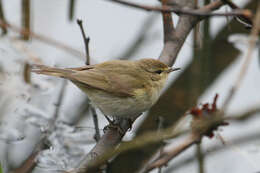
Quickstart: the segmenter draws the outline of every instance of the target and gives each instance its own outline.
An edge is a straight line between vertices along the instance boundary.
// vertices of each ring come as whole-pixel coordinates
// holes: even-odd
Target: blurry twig
[[[224,100],[223,109],[221,109],[225,112],[228,106],[234,95],[240,86],[242,81],[244,78],[250,63],[252,59],[252,54],[255,47],[256,43],[258,39],[258,36],[260,24],[260,4],[259,2],[258,7],[254,21],[253,27],[250,36],[249,41],[249,45],[246,56],[245,61],[242,66],[238,76],[225,101]]]
[[[224,119],[235,121],[244,121],[249,119],[255,116],[255,115],[259,115],[260,111],[260,106],[259,106],[252,108],[242,113],[238,114],[230,115],[226,116],[226,118]]]
[[[86,37],[84,29],[82,24],[82,20],[78,19],[77,20],[77,24],[79,25],[82,35],[84,41],[86,56],[86,60],[85,64],[88,65],[90,64],[90,60],[89,49],[89,44],[90,38],[88,37]]]
[[[69,0],[69,19],[71,22],[74,18],[75,10],[75,1],[77,0]]]
[[[84,54],[81,52],[63,43],[57,41],[51,38],[35,33],[24,28],[20,28],[5,21],[1,19],[0,20],[0,27],[2,27],[9,28],[9,29],[22,34],[23,35],[28,35],[33,38],[37,39],[41,41],[56,47],[64,50],[76,56],[77,57],[84,57]]]
[[[4,21],[6,21],[5,18],[3,7],[3,3],[2,0],[0,0],[0,19]],[[7,28],[5,26],[1,26],[2,30],[2,34],[4,35],[7,34]]]
[[[22,23],[21,21],[23,28],[25,28],[29,33],[31,29],[30,28],[30,0],[22,0]],[[29,40],[29,36],[31,35],[27,34],[29,35],[26,35],[22,33],[21,32],[22,39],[25,40]]]
[[[23,75],[24,77],[24,81],[28,84],[32,83],[31,82],[31,75],[30,66],[28,62],[25,62],[24,67]]]

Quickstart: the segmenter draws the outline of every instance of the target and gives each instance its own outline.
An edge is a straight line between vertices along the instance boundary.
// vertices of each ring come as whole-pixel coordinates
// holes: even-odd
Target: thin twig
[[[246,56],[245,61],[242,66],[239,73],[237,78],[234,84],[229,93],[229,94],[224,102],[222,111],[226,111],[227,108],[229,104],[236,92],[240,86],[242,81],[243,80],[248,69],[250,63],[252,59],[253,50],[254,50],[256,43],[258,39],[259,28],[260,24],[260,3],[259,3],[253,27],[251,32],[249,41],[249,45]]]
[[[100,133],[99,125],[98,120],[97,114],[95,108],[94,109],[91,105],[90,107],[91,113],[92,113],[93,121],[95,129],[95,134],[94,138],[96,141],[97,143],[99,141],[101,136]]]
[[[86,60],[85,64],[88,65],[90,64],[90,60],[89,49],[89,43],[90,39],[88,36],[87,38],[83,27],[82,20],[78,19],[77,19],[77,24],[79,25],[82,35],[84,41],[86,56]]]
[[[88,65],[90,65],[90,60],[89,47],[89,43],[90,39],[88,36],[87,38],[84,30],[83,25],[83,24],[82,20],[78,19],[77,20],[77,24],[79,25],[82,35],[84,41],[86,56],[86,60],[85,64]],[[90,104],[90,108],[92,115],[95,128],[95,135],[94,137],[97,143],[99,141],[101,136],[100,134],[98,120],[97,114],[95,108],[91,105]],[[89,105],[89,102],[88,103]]]

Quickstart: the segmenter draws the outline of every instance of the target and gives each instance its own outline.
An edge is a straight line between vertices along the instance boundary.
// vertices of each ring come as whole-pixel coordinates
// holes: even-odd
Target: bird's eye
[[[157,70],[156,72],[155,70],[155,73],[160,74],[164,71],[161,70]]]

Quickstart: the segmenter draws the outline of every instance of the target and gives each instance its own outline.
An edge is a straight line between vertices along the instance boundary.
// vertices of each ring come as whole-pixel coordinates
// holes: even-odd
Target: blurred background
[[[87,36],[90,37],[89,49],[90,53],[90,63],[93,64],[113,59],[123,59],[158,58],[163,46],[162,18],[160,13],[142,11],[103,0],[0,0],[0,17],[2,33],[0,40],[0,162],[4,173],[11,172],[17,173],[28,172],[58,172],[75,168],[83,157],[96,143],[94,138],[95,132],[92,115],[86,96],[72,84],[62,79],[28,73],[28,64],[37,63],[61,67],[74,67],[83,66],[85,62],[84,42],[76,20],[81,18]],[[185,42],[174,66],[182,69],[177,72],[173,73],[158,103],[135,122],[131,131],[124,138],[125,142],[142,133],[158,129],[158,117],[161,117],[163,129],[171,125],[193,106],[212,101],[216,93],[219,93],[218,108],[222,107],[224,101],[235,81],[245,58],[248,48],[248,36],[250,31],[231,17],[214,17],[206,20],[191,33]],[[200,146],[193,146],[170,162],[168,166],[162,169],[162,172],[204,172],[213,173],[218,172],[255,173],[260,171],[260,120],[258,116],[254,116],[242,120],[230,122],[229,126],[221,128],[216,136],[212,139],[204,138]],[[228,107],[227,114],[235,116],[252,109],[260,109],[260,63],[259,42],[258,47],[254,50],[251,63],[241,86]],[[108,166],[106,172],[135,173],[150,156],[163,144],[159,143],[145,148],[118,155]],[[255,10],[258,0],[235,0],[236,5]],[[97,110],[100,134],[107,122],[98,109]],[[156,0],[135,0],[134,2],[153,5],[160,5]],[[23,33],[31,30],[31,36],[16,31],[22,28],[26,28]],[[198,6],[209,3],[211,0],[198,0]],[[227,7],[222,7],[218,12],[226,12],[231,10]],[[174,23],[177,23],[178,17],[173,15]]]

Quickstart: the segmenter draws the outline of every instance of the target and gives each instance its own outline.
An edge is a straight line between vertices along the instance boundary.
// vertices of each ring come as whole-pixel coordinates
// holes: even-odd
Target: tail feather
[[[31,67],[31,72],[34,72],[38,74],[42,74],[51,76],[55,76],[65,78],[69,78],[70,74],[74,73],[74,71],[69,69],[61,69],[53,67],[50,67],[42,65],[33,64]]]

